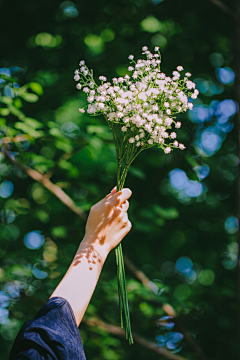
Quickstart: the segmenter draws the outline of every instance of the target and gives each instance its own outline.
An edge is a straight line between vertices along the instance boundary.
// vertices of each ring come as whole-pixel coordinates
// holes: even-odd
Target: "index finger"
[[[129,199],[132,194],[132,192],[129,188],[126,188],[122,189],[123,190],[117,192],[114,196],[116,196],[116,198],[121,202],[119,203],[123,203],[125,200]]]

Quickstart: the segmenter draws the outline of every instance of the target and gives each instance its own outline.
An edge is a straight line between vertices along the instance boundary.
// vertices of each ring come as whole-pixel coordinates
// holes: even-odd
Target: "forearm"
[[[104,263],[108,253],[104,248],[96,244],[95,245],[91,238],[91,242],[85,237],[81,243],[71,264],[67,272],[62,280],[51,296],[52,297],[58,296],[66,299],[71,306],[76,319],[77,325],[79,326],[94,291]]]
[[[124,189],[116,194],[116,188],[114,188],[111,193],[104,198],[92,207],[86,225],[86,233],[72,262],[66,274],[51,296],[52,297],[58,296],[67,300],[71,306],[76,319],[77,325],[79,326],[93,293],[95,288],[104,263],[109,252],[118,245],[121,240],[131,230],[131,223],[128,219],[127,212],[129,204],[127,200],[131,195],[130,189]]]

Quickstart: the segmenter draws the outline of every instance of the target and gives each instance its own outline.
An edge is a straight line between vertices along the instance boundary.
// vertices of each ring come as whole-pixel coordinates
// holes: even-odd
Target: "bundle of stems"
[[[130,166],[134,160],[140,153],[142,151],[153,146],[153,145],[146,144],[140,147],[137,147],[133,144],[129,143],[129,138],[136,135],[134,132],[122,133],[121,128],[122,124],[117,123],[109,121],[106,117],[106,120],[112,132],[116,151],[118,167],[117,176],[117,192],[123,189],[127,174]],[[119,296],[120,317],[121,321],[121,327],[124,328],[124,317],[125,319],[125,333],[130,345],[133,344],[133,339],[131,329],[130,317],[126,283],[126,279],[123,256],[122,247],[121,242],[115,249],[117,269],[118,292]]]

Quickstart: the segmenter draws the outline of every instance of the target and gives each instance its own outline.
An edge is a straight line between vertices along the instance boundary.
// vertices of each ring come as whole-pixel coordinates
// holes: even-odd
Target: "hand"
[[[90,211],[86,226],[86,230],[82,245],[91,246],[98,252],[103,260],[112,249],[117,246],[124,237],[130,230],[132,225],[128,218],[127,211],[129,207],[129,203],[127,199],[130,197],[132,193],[130,189],[126,188],[116,193],[116,188],[114,188],[111,193],[93,206]]]

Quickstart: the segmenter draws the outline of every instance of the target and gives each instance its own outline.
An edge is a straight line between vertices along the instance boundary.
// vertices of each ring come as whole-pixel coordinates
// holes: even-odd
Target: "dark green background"
[[[19,152],[18,161],[45,174],[65,152],[81,149],[67,161],[59,163],[51,179],[53,183],[58,184],[86,214],[92,205],[112,190],[115,184],[116,160],[110,133],[103,119],[79,114],[78,109],[86,104],[85,96],[75,89],[73,73],[81,59],[85,59],[89,67],[94,69],[94,76],[105,75],[109,78],[126,74],[129,53],[141,57],[141,46],[146,45],[152,50],[155,45],[160,45],[162,56],[162,70],[169,75],[179,63],[194,75],[191,79],[202,78],[217,83],[216,70],[209,58],[212,53],[220,53],[224,59],[222,66],[234,67],[234,23],[229,15],[209,1],[166,0],[156,3],[144,0],[98,1],[25,1],[0,0],[0,68],[19,67],[13,74],[21,86],[33,81],[41,85],[38,89],[30,88],[27,92],[40,94],[38,102],[21,100],[23,114],[43,124],[42,133],[27,145],[9,144],[9,150]],[[156,342],[156,337],[182,331],[182,326],[195,342],[194,347],[185,336],[177,348],[184,359],[237,359],[237,268],[227,269],[223,261],[236,247],[236,235],[228,233],[223,226],[227,217],[236,215],[237,137],[235,128],[226,137],[220,149],[212,156],[201,156],[194,145],[198,130],[215,125],[216,119],[200,124],[193,124],[185,113],[180,118],[183,124],[178,137],[188,148],[184,151],[174,151],[166,157],[160,149],[154,148],[142,153],[135,161],[125,184],[134,191],[130,201],[129,218],[134,226],[123,242],[123,251],[140,270],[164,292],[159,296],[148,290],[126,267],[132,326],[132,330],[151,342]],[[1,181],[8,180],[14,184],[13,194],[7,199],[1,198],[0,246],[1,290],[8,293],[9,284],[15,284],[16,289],[21,288],[20,296],[10,297],[9,318],[1,327],[1,359],[7,359],[12,343],[22,324],[33,316],[47,300],[69,265],[84,234],[85,222],[43,187],[3,157],[0,168]],[[160,359],[164,357],[136,343],[132,347],[121,337],[82,322],[80,328],[87,359]],[[107,260],[85,318],[101,318],[105,323],[119,326],[115,257],[112,251]],[[168,173],[175,168],[185,170],[190,180],[199,180],[193,167],[198,164],[208,164],[211,173],[202,181],[205,187],[204,194],[197,198],[180,199],[169,183]],[[189,257],[200,275],[192,284],[187,283],[185,276],[175,270],[166,274],[163,264],[170,269],[180,257]],[[156,323],[159,318],[166,315],[162,307],[166,302],[176,310],[177,323],[171,331]],[[45,237],[45,244],[37,250],[29,250],[23,243],[24,235],[39,229]],[[225,86],[221,94],[200,94],[201,103],[208,105],[213,100],[235,99],[234,84]],[[11,112],[7,117],[2,112],[1,123],[5,126],[0,137],[15,131],[17,118]],[[208,286],[200,279],[204,270],[213,270],[216,279]],[[42,280],[33,276],[32,267],[37,264],[39,270],[46,271],[49,276]],[[17,216],[12,225],[18,228],[10,228],[4,213],[12,209]],[[73,134],[66,125],[68,133],[61,131],[65,122],[72,122],[77,125]],[[197,345],[201,348],[204,355],[196,353]],[[3,95],[7,82],[0,86]],[[146,19],[150,20],[150,28],[146,26]],[[45,254],[50,247],[50,258]],[[16,102],[15,106],[20,109],[21,104]]]

